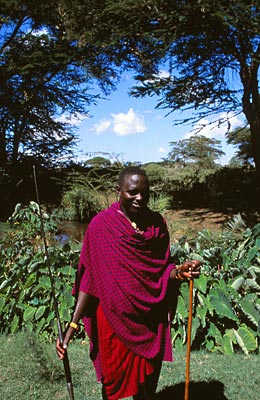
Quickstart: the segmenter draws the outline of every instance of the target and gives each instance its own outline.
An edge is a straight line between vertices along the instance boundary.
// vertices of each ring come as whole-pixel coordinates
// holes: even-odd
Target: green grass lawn
[[[33,336],[22,333],[15,336],[0,336],[1,371],[0,376],[0,400],[33,400],[37,399],[46,400],[68,400],[68,395],[63,370],[63,364],[56,356],[54,343],[43,341]],[[191,369],[190,400],[258,400],[260,396],[260,355],[255,355],[246,356],[242,354],[236,354],[228,357],[220,354],[201,352],[191,352]],[[69,357],[73,381],[75,400],[101,400],[101,385],[96,382],[94,370],[88,356],[88,344],[77,341],[69,346]],[[157,392],[156,400],[184,400],[185,368],[185,353],[176,353],[174,363],[165,363],[162,369]]]

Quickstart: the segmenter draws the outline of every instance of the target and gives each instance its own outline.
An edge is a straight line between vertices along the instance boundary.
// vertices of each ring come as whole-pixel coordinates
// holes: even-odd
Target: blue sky
[[[170,114],[166,118],[167,110],[161,110],[155,109],[157,97],[138,99],[133,98],[128,95],[129,90],[133,84],[133,80],[129,74],[124,74],[122,79],[116,90],[106,99],[99,101],[97,105],[89,108],[90,117],[80,117],[76,123],[78,130],[79,139],[77,151],[78,157],[78,161],[87,159],[100,152],[108,153],[112,156],[116,156],[122,161],[126,162],[130,161],[132,162],[137,161],[143,163],[160,161],[167,155],[170,150],[169,142],[188,138],[191,134],[192,126],[173,125],[174,119],[178,119],[183,116],[179,113]],[[220,160],[221,164],[226,164],[233,154],[235,150],[233,147],[226,145],[225,136],[227,125],[223,124],[221,127],[213,129],[208,125],[200,134],[217,139],[222,141],[223,150],[227,155]],[[237,116],[230,120],[232,130],[243,124],[243,115],[239,120]],[[207,123],[207,119],[200,122]]]

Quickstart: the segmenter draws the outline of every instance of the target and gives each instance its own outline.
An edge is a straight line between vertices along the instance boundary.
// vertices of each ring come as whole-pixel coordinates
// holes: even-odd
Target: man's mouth
[[[141,205],[136,203],[132,203],[132,206],[137,209],[140,209],[141,207]]]

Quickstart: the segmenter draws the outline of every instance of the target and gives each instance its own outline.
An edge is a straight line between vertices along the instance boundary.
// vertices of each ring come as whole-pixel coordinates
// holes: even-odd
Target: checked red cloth
[[[169,303],[167,299],[167,292],[170,273],[175,266],[169,262],[170,253],[169,236],[165,220],[157,213],[147,210],[148,228],[141,234],[136,232],[129,221],[121,211],[119,203],[113,203],[110,207],[102,211],[93,218],[89,225],[84,239],[79,262],[76,282],[73,291],[74,296],[79,290],[97,298],[101,305],[105,316],[112,329],[123,344],[136,354],[149,360],[159,359],[172,362],[172,350],[170,334],[169,313]],[[83,317],[85,328],[90,340],[90,356],[95,366],[98,379],[102,378],[97,336],[96,312]]]

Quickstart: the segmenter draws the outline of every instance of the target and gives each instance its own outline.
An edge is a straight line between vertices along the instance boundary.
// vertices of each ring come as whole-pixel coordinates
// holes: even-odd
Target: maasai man
[[[162,361],[172,361],[172,350],[170,332],[172,297],[178,288],[176,282],[191,278],[197,278],[200,273],[200,261],[186,261],[182,266],[177,266],[170,261],[169,235],[165,221],[159,213],[153,212],[147,206],[149,198],[149,182],[146,174],[142,169],[135,167],[128,167],[120,173],[117,188],[119,200],[93,218],[87,229],[82,248],[73,293],[76,297],[77,301],[70,325],[66,333],[62,347],[57,339],[56,348],[59,358],[63,358],[68,344],[81,318],[90,341],[90,356],[93,362],[98,380],[102,382],[102,399],[116,400],[132,396],[136,400],[146,400],[154,397],[162,363]]]

